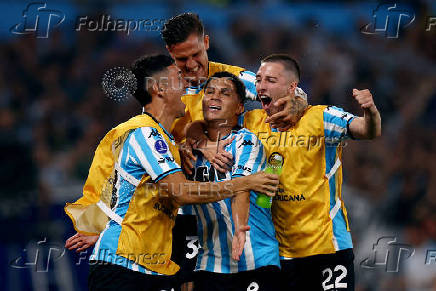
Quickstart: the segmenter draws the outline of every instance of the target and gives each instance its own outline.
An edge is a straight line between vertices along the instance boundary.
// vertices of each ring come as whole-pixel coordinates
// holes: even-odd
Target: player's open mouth
[[[193,69],[188,69],[188,72],[193,73],[195,73],[200,70],[198,69],[201,67],[197,67]]]
[[[209,107],[210,112],[211,111],[217,111],[221,110],[221,106],[211,105]]]
[[[265,107],[269,105],[271,103],[272,99],[271,97],[264,95],[260,95],[259,97],[261,101],[263,106]]]

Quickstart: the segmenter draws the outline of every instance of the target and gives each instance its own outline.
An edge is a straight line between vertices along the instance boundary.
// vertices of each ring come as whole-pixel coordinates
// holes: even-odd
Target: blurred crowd
[[[426,6],[417,6],[416,25],[403,30],[399,39],[387,39],[382,36],[361,34],[359,30],[365,23],[357,18],[354,24],[356,33],[338,34],[324,28],[313,18],[293,27],[284,21],[264,23],[255,17],[238,15],[230,18],[226,29],[205,28],[211,37],[210,60],[241,66],[256,71],[261,58],[273,52],[289,53],[299,61],[302,71],[301,87],[307,92],[311,104],[332,104],[358,115],[362,114],[351,94],[352,88],[370,88],[382,117],[382,137],[374,141],[355,142],[349,139],[344,148],[344,186],[343,193],[350,219],[356,254],[357,290],[436,290],[436,268],[425,265],[426,249],[436,249],[436,166],[436,158],[436,32],[425,32],[425,15],[432,15]],[[58,231],[62,237],[62,227],[49,225],[55,215],[64,224],[70,223],[60,210],[54,215],[52,205],[60,206],[79,197],[96,147],[99,141],[109,129],[139,113],[140,107],[133,98],[122,102],[112,101],[102,93],[101,79],[105,71],[116,66],[128,67],[135,58],[147,53],[165,52],[164,44],[158,35],[138,41],[122,33],[85,31],[70,33],[55,31],[46,39],[37,39],[32,36],[20,36],[1,43],[0,82],[0,154],[1,158],[0,221],[12,229],[28,222],[39,224],[32,230],[12,234],[1,241],[21,241],[31,237],[33,231],[44,229],[49,234]],[[415,258],[423,258],[415,264],[405,264],[399,273],[389,274],[383,270],[369,271],[361,268],[360,261],[371,255],[372,247],[380,236],[390,236],[415,248]]]

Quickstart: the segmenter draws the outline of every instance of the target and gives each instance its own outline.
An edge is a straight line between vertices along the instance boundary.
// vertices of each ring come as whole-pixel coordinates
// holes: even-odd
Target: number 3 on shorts
[[[334,285],[331,281],[331,280],[333,276],[333,272],[331,268],[327,268],[322,271],[322,275],[324,280],[322,283],[323,290],[329,290],[334,288],[338,289],[343,288],[347,288],[347,283],[341,282],[342,280],[346,278],[347,274],[347,270],[345,266],[341,265],[338,265],[334,267],[334,272],[339,274],[335,277]]]
[[[186,240],[188,241],[187,246],[191,251],[192,252],[186,253],[186,258],[191,259],[192,259],[197,256],[199,247],[198,244],[198,236],[186,236]]]

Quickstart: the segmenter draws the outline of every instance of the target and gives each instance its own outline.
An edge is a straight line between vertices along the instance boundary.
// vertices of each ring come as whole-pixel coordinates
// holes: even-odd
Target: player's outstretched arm
[[[235,231],[232,242],[232,258],[238,262],[243,251],[246,239],[246,231],[250,230],[250,226],[248,226],[248,222],[250,203],[250,192],[245,192],[233,198],[231,206],[232,210],[232,218],[234,223]]]
[[[354,138],[361,139],[373,139],[377,137],[381,136],[381,119],[380,114],[375,105],[371,92],[367,89],[361,90],[353,89],[353,96],[362,108],[364,112],[364,117],[357,117],[353,119],[349,126],[349,130],[351,134]]]
[[[267,174],[263,172],[243,177],[238,177],[228,181],[216,182],[198,182],[186,180],[185,176],[180,171],[167,176],[159,181],[158,184],[159,194],[172,197],[179,205],[190,204],[206,203],[219,201],[224,199],[230,197],[253,190],[266,194],[270,196],[274,196],[279,184],[279,180],[277,175]]]

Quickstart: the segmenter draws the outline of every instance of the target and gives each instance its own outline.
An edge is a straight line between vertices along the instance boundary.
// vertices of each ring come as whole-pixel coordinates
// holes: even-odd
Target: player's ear
[[[238,116],[242,114],[244,111],[244,106],[242,102],[240,102],[237,107],[237,108],[236,112]]]
[[[209,37],[210,36],[206,35],[204,37],[204,46],[207,51],[209,48]]]
[[[158,82],[154,82],[151,89],[152,89],[153,94],[158,96],[159,98],[163,98],[164,89],[163,88]]]
[[[288,94],[292,96],[294,94],[295,90],[296,89],[298,84],[296,83],[298,82],[293,81],[295,82],[291,82],[289,87],[288,90]]]
[[[172,59],[173,58],[174,60],[174,57],[172,53],[172,46],[165,45],[166,48],[168,52]]]

